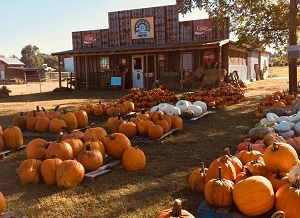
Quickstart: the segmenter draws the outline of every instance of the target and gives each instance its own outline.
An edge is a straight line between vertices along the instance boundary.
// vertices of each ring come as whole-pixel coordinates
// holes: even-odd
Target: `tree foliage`
[[[221,24],[224,17],[230,17],[230,32],[237,36],[239,45],[248,45],[251,49],[260,48],[264,48],[268,45],[274,44],[277,48],[288,45],[288,33],[289,29],[288,25],[289,17],[289,0],[213,0],[176,0],[178,8],[180,13],[185,14],[192,11],[192,9],[198,8],[207,12],[216,27]],[[294,19],[298,24],[300,21],[299,9],[298,7],[297,18]]]
[[[33,68],[37,68],[41,67],[44,62],[43,58],[39,55],[39,49],[37,46],[27,45],[21,50],[21,54],[22,56],[19,60],[25,64],[25,67]]]
[[[22,56],[19,60],[25,64],[25,67],[36,68],[42,68],[43,63],[44,64],[47,64],[48,67],[51,67],[55,69],[58,69],[58,61],[56,57],[47,54],[41,53],[40,53],[39,49],[37,46],[27,45],[21,50],[21,54]]]

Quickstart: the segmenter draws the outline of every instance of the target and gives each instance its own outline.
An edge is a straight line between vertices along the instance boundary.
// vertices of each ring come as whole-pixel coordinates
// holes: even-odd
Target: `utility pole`
[[[297,44],[296,30],[297,28],[298,23],[297,20],[297,3],[299,3],[299,0],[290,0],[289,13],[289,46],[296,46]],[[294,56],[290,57],[290,55],[288,55],[289,61],[289,92],[290,94],[295,93],[297,93],[297,58]]]

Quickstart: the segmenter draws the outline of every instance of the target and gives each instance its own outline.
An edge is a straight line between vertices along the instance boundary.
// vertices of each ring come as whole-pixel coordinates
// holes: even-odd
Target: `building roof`
[[[0,58],[0,62],[1,61],[7,64],[8,65],[26,65],[24,63],[15,58]]]
[[[113,47],[91,48],[77,49],[58,52],[52,53],[52,55],[61,56],[78,56],[83,55],[104,54],[128,53],[137,52],[153,52],[162,51],[181,50],[195,48],[200,47],[198,46],[205,47],[214,47],[223,45],[229,43],[229,40],[216,40],[218,41],[204,42],[184,42],[176,43],[154,44],[147,44],[139,45],[127,46]]]

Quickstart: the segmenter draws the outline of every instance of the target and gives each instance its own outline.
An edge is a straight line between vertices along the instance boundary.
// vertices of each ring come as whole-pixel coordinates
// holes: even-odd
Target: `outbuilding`
[[[62,62],[64,58],[73,58],[75,83],[76,88],[89,88],[104,89],[115,87],[125,89],[129,89],[133,87],[144,89],[150,89],[157,86],[162,85],[169,89],[190,89],[207,88],[218,84],[224,77],[237,70],[240,80],[253,80],[256,76],[254,65],[268,66],[268,58],[262,64],[260,56],[269,54],[259,50],[249,52],[245,47],[238,47],[236,43],[229,40],[229,18],[225,18],[222,27],[217,27],[213,25],[210,19],[201,19],[185,21],[179,21],[179,15],[176,4],[164,6],[118,11],[108,13],[109,27],[105,29],[89,30],[72,32],[72,38],[73,50],[51,53]],[[251,59],[251,66],[248,64]]]

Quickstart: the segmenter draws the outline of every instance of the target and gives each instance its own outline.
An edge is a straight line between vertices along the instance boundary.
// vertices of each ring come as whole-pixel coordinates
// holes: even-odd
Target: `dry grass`
[[[287,79],[267,80],[250,83],[245,93],[248,100],[242,103],[228,107],[224,110],[213,111],[208,115],[202,118],[195,123],[184,125],[184,130],[174,134],[164,140],[162,144],[155,145],[141,144],[137,145],[145,152],[147,159],[146,168],[138,172],[128,172],[121,168],[95,179],[94,183],[84,181],[76,188],[69,190],[61,190],[56,187],[49,187],[41,181],[38,185],[21,186],[16,170],[25,157],[25,150],[10,155],[0,161],[1,166],[0,171],[0,188],[6,199],[7,211],[20,213],[28,217],[92,217],[111,218],[115,217],[128,218],[154,217],[161,209],[170,208],[175,197],[183,200],[183,208],[197,216],[197,207],[204,198],[203,194],[193,193],[188,187],[188,176],[193,169],[199,166],[203,160],[207,167],[213,159],[221,155],[226,147],[230,147],[231,153],[235,152],[237,144],[246,138],[248,131],[257,122],[252,113],[265,94],[287,89]],[[80,105],[89,101],[108,100],[117,99],[128,92],[74,91],[70,92],[52,93],[54,92],[13,96],[6,99],[0,99],[0,125],[7,127],[11,122],[13,117],[21,111],[25,112],[35,109],[36,104],[47,109],[58,105],[71,109],[75,109]],[[98,118],[90,121],[106,128],[106,119]]]

